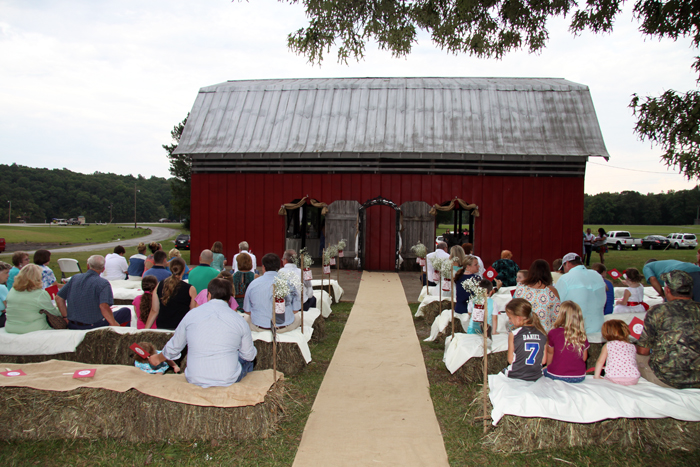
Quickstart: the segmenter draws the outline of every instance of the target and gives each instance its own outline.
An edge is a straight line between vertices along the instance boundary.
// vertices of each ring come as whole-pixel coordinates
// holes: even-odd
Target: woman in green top
[[[212,262],[210,266],[216,269],[220,272],[223,270],[227,262],[223,253],[223,245],[221,241],[216,241],[213,245],[211,249],[213,254],[213,258]]]
[[[48,293],[42,287],[42,268],[35,264],[29,264],[21,269],[14,282],[13,287],[9,292],[7,297],[6,322],[6,332],[11,333],[22,334],[35,331],[52,329],[49,325],[45,316],[39,312],[43,309],[56,316],[61,316],[60,311],[54,306]]]

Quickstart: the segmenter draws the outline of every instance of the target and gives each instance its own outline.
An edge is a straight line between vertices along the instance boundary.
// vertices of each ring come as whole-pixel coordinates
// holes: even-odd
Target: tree
[[[388,50],[398,57],[409,55],[419,29],[428,31],[432,39],[440,48],[452,53],[466,53],[483,58],[502,58],[506,53],[521,49],[536,52],[544,48],[548,39],[547,22],[550,17],[566,16],[572,12],[571,32],[575,35],[589,29],[596,33],[612,31],[614,20],[621,11],[623,0],[588,0],[580,5],[573,0],[378,0],[368,1],[346,0],[301,0],[310,19],[308,26],[288,35],[288,44],[293,51],[307,56],[312,63],[320,63],[332,46],[338,44],[338,60],[347,63],[348,58],[362,59],[367,41],[375,39],[381,49]],[[677,167],[688,179],[700,177],[700,92],[693,90],[686,93],[668,91],[661,96],[640,98],[635,94],[630,105],[638,119],[635,130],[640,138],[658,145],[665,151],[661,159],[670,167]],[[700,0],[637,0],[634,6],[634,16],[641,23],[639,29],[644,34],[658,39],[667,38],[691,37],[695,49],[700,43]],[[693,67],[700,74],[700,57],[696,57]],[[296,4],[300,0],[287,0]]]
[[[179,143],[183,131],[189,115],[189,112],[184,120],[173,127],[171,134],[173,144],[167,145],[162,145],[168,154],[168,158],[170,162],[169,172],[174,178],[170,180],[171,191],[172,193],[171,204],[180,217],[190,218],[191,173],[191,159],[189,155],[177,154],[173,154]]]

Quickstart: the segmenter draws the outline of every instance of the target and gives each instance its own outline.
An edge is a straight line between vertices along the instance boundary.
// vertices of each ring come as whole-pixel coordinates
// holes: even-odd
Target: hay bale
[[[590,343],[590,346],[588,350],[588,357],[586,363],[586,369],[594,368],[599,357],[604,344],[600,343]]]
[[[326,337],[327,333],[326,332],[325,319],[321,314],[314,322],[312,327],[313,333],[311,337],[310,342],[319,343],[323,341]]]
[[[437,344],[444,344],[447,337],[452,335],[452,325],[448,324],[447,328],[443,331],[439,333],[433,342]],[[457,315],[455,315],[455,333],[466,333],[466,331],[464,330],[461,322]]]
[[[460,382],[465,383],[477,382],[482,383],[483,381],[483,357],[474,357],[469,360],[453,374]],[[502,352],[488,353],[488,374],[496,374],[498,373],[508,366],[507,357],[507,351],[500,351]]]
[[[451,309],[451,303],[449,299],[448,300],[434,301],[426,305],[423,309],[423,317],[427,325],[431,326],[436,317],[440,315],[442,311],[447,309]]]
[[[284,411],[283,400],[284,391],[283,383],[277,382],[269,391],[263,403],[252,406],[228,408],[195,406],[166,400],[146,395],[133,389],[123,393],[98,388],[81,388],[66,392],[7,387],[0,388],[0,439],[8,440],[15,439],[115,438],[131,442],[160,441],[168,439],[255,439],[266,438],[275,430]]]
[[[147,331],[130,334],[122,334],[112,331],[109,327],[86,333],[84,340],[78,345],[75,352],[47,355],[20,356],[6,355],[0,355],[0,361],[11,363],[34,363],[46,361],[53,359],[64,360],[93,364],[111,364],[134,365],[135,355],[128,347],[134,343],[141,342],[150,342],[158,349],[162,349],[174,333],[169,333]]]
[[[299,347],[296,343],[282,342],[277,342],[277,370],[283,372],[287,377],[298,373],[307,365]],[[259,340],[255,340],[254,344],[257,350],[257,356],[255,362],[255,369],[260,370],[269,369],[273,369],[273,343]]]
[[[526,418],[506,415],[499,422],[482,440],[483,444],[495,452],[527,452],[543,449],[560,449],[593,445],[613,445],[617,447],[632,448],[649,445],[666,450],[696,450],[700,443],[700,422],[684,422],[669,418],[659,419],[645,419],[629,418],[608,420],[592,423],[572,423],[543,418]]]

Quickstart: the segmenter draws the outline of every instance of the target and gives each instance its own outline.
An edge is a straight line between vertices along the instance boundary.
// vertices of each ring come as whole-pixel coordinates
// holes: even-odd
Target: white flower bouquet
[[[427,250],[426,246],[419,241],[417,244],[411,247],[411,250],[416,256],[417,263],[421,266],[426,266],[425,258],[427,254]]]
[[[472,278],[461,283],[465,291],[469,293],[471,297],[470,299],[474,306],[472,317],[473,322],[484,322],[484,311],[486,300],[486,290],[479,285],[480,281],[476,278]]]
[[[443,260],[440,266],[440,270],[442,277],[442,290],[447,292],[451,290],[451,281],[453,269],[452,268],[452,263],[451,258]]]
[[[278,273],[273,282],[273,295],[275,303],[275,311],[277,324],[280,324],[284,322],[285,307],[285,297],[291,293],[293,285],[288,279],[289,274],[281,275]]]
[[[437,256],[433,256],[430,260],[432,267],[433,265],[434,273],[433,278],[430,280],[435,281],[439,281],[440,279],[440,272],[442,264],[445,260],[444,258],[438,258]]]
[[[338,252],[338,257],[344,257],[343,251],[347,245],[347,243],[346,239],[342,239],[338,242],[337,246]]]

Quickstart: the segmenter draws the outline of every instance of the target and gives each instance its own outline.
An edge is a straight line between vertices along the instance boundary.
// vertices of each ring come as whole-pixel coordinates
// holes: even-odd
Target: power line
[[[631,171],[647,173],[665,175],[679,175],[681,174],[677,174],[665,172],[658,172],[650,171],[635,169],[626,168],[614,166],[610,166],[606,164],[604,164],[588,161],[589,164],[599,165],[604,167],[611,168],[615,168],[615,169]]]

